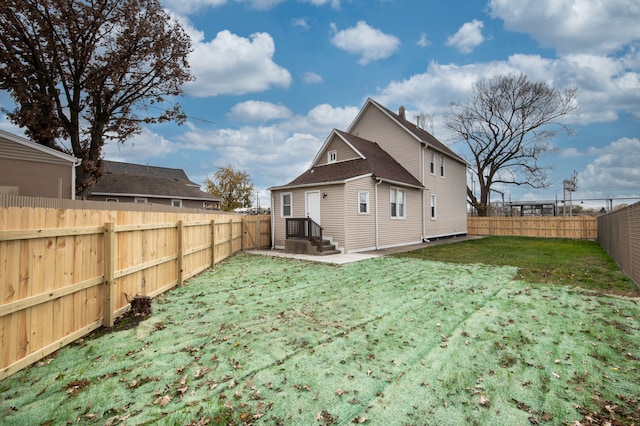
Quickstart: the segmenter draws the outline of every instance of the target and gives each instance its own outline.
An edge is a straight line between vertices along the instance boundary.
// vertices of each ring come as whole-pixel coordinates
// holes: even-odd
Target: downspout
[[[379,221],[378,198],[378,187],[382,182],[382,180],[373,176],[375,177],[373,178],[377,180],[377,182],[374,187],[375,205],[375,249],[379,251]]]
[[[272,243],[271,250],[275,249],[275,208],[274,210],[275,204],[275,199],[273,191],[272,190],[270,195],[271,201],[271,207],[270,205],[271,211],[271,237]]]
[[[420,165],[421,173],[421,182],[423,186],[423,190],[421,191],[422,205],[421,207],[422,211],[421,217],[422,223],[422,235],[421,240],[424,241],[425,239],[426,231],[425,208],[425,173],[424,156],[424,152],[428,145],[424,143],[421,147]]]

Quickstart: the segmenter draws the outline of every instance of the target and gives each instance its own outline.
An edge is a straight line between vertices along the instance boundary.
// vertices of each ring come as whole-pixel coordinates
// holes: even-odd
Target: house
[[[169,168],[110,161],[104,161],[104,174],[102,178],[91,190],[88,197],[89,200],[117,202],[149,203],[182,207],[216,210],[220,209],[220,199],[200,190],[200,185],[191,181],[182,169]]]
[[[0,193],[5,193],[26,196],[66,199],[75,199],[75,185],[76,167],[80,164],[80,160],[72,156],[36,143],[24,138],[5,131],[0,130]]]
[[[310,168],[286,185],[269,188],[271,192],[273,248],[299,251],[293,243],[302,237],[316,242],[317,250],[322,250],[320,240],[327,240],[340,252],[349,253],[410,245],[436,238],[465,235],[467,231],[466,202],[466,162],[429,133],[406,119],[403,106],[396,114],[373,100],[368,99],[346,132],[333,129],[311,163]]]

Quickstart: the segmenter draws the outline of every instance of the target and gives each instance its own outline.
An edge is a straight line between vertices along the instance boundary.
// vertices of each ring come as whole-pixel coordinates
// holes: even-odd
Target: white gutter
[[[375,249],[378,250],[379,248],[379,222],[378,199],[378,185],[382,184],[382,179],[376,178],[377,182],[374,187],[375,205]]]

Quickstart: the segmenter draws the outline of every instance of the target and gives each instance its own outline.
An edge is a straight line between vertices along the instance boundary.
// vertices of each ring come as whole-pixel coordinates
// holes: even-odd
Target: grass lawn
[[[92,335],[0,382],[0,424],[32,425],[57,424],[213,424],[320,425],[361,423],[375,425],[450,425],[471,424],[512,425],[549,424],[640,424],[640,307],[637,298],[597,293],[570,285],[558,286],[531,283],[515,278],[519,271],[513,266],[444,263],[413,258],[391,256],[338,266],[241,254],[190,280],[187,284],[154,300],[152,316],[133,328]]]

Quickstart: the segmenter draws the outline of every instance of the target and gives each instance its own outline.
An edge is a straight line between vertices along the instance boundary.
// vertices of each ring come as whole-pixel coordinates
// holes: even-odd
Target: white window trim
[[[430,174],[435,176],[436,172],[435,165],[436,158],[435,153],[436,152],[431,150],[430,153],[430,161],[429,165],[430,169]]]
[[[407,204],[406,191],[402,189],[394,187],[390,187],[390,201],[389,208],[390,218],[393,220],[401,220],[406,219]],[[396,216],[392,215],[391,206],[392,195],[395,191],[397,195],[398,193],[402,193],[402,197],[403,201],[402,206],[403,206],[401,215],[398,215],[398,203],[396,203]]]
[[[430,219],[435,221],[436,219],[437,221],[437,198],[436,194],[431,193],[433,194],[430,194]]]
[[[145,197],[135,197],[134,200],[135,203],[148,203],[148,199]]]
[[[337,162],[337,150],[331,150],[333,151],[328,151],[327,156],[327,163],[333,163]]]
[[[369,215],[370,213],[370,195],[369,191],[364,190],[360,190],[359,192],[358,190],[357,206],[357,210],[359,215]],[[360,209],[361,202],[360,198],[363,193],[366,197],[366,211],[362,212]]]
[[[183,200],[179,199],[172,199],[171,201],[171,205],[174,207],[183,207]],[[176,205],[177,204],[179,205]]]
[[[289,218],[293,217],[293,193],[291,192],[284,192],[280,194],[280,213],[282,218]],[[285,216],[284,211],[285,204],[284,203],[284,199],[288,194],[290,198],[290,205],[289,203],[290,210],[290,214]]]

